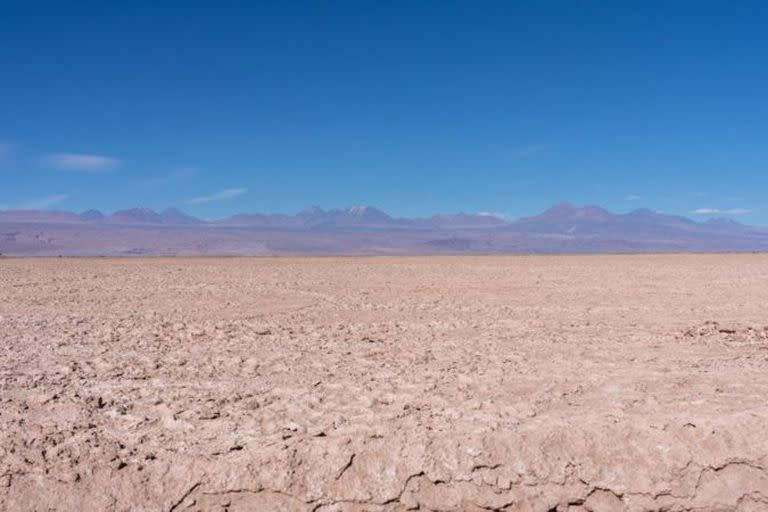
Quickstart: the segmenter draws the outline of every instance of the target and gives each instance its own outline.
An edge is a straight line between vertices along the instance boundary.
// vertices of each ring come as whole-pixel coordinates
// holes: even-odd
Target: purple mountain
[[[316,207],[312,207],[303,211],[299,214],[307,227],[322,228],[380,227],[393,226],[400,224],[400,222],[382,211],[373,207],[367,206],[354,206],[348,208],[338,209],[334,209],[326,211]]]
[[[160,213],[147,208],[136,208],[118,211],[106,217],[95,209],[78,214],[56,211],[0,211],[0,253],[13,255],[180,254],[409,253],[452,253],[485,252],[502,253],[535,252],[742,251],[768,250],[768,230],[746,226],[730,219],[714,219],[698,223],[688,218],[642,209],[622,214],[614,214],[598,206],[579,207],[563,202],[537,215],[510,222],[496,216],[462,213],[418,219],[394,218],[375,207],[363,206],[325,210],[314,205],[294,215],[274,214],[242,214],[211,222],[203,221],[176,209],[167,209]]]
[[[612,239],[649,240],[683,239],[693,237],[700,237],[713,232],[715,227],[722,234],[721,224],[699,223],[685,217],[670,215],[646,209],[640,209],[624,214],[614,214],[598,206],[575,207],[569,203],[561,203],[534,217],[523,218],[510,224],[507,229],[515,232],[590,237],[600,237]],[[750,228],[734,221],[728,221],[732,231],[744,232]]]
[[[88,222],[99,222],[103,221],[105,217],[103,213],[98,210],[90,209],[83,212],[78,215],[79,219]]]
[[[0,223],[7,222],[53,223],[77,222],[81,219],[75,213],[53,210],[0,210]]]
[[[117,211],[107,218],[110,223],[121,224],[162,224],[162,216],[149,208],[140,207],[130,209],[122,210]]]
[[[502,226],[506,224],[505,220],[499,216],[488,214],[469,214],[463,213],[436,215],[419,221],[420,224],[433,227],[449,229],[474,228],[484,228]]]
[[[188,215],[176,208],[169,208],[160,213],[160,219],[163,224],[174,225],[197,225],[203,223],[203,221],[195,217]]]
[[[597,206],[586,206],[578,208],[567,202],[562,202],[533,217],[522,218],[510,224],[510,229],[520,232],[569,234],[585,234],[593,232],[616,222],[616,216]]]

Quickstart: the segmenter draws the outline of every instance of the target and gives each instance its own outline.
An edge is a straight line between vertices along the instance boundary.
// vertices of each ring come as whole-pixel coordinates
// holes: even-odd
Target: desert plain
[[[659,255],[414,257],[0,259],[0,511],[173,511],[218,510],[311,511],[496,510],[557,512],[768,510],[768,254],[703,255]]]

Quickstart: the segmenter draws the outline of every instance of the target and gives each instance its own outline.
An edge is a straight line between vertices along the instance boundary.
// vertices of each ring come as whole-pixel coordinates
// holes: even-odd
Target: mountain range
[[[538,215],[509,221],[497,215],[459,213],[420,218],[395,218],[372,206],[328,209],[312,206],[294,215],[274,214],[239,214],[216,220],[202,220],[173,208],[159,212],[146,208],[133,208],[106,215],[95,209],[80,213],[36,210],[0,210],[0,253],[13,256],[36,255],[69,255],[276,254],[326,253],[330,254],[443,253],[484,252],[489,253],[629,252],[676,251],[768,251],[768,229],[748,226],[723,217],[698,223],[690,218],[641,209],[619,215],[595,205],[578,207],[563,201]]]

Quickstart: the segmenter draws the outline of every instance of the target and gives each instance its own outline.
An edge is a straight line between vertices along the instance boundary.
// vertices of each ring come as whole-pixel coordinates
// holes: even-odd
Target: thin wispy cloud
[[[626,196],[625,199],[627,201],[633,202],[641,200],[641,197],[638,195],[632,194],[630,194]]]
[[[721,209],[715,208],[699,208],[692,211],[693,214],[697,215],[712,216],[710,215],[731,216],[749,215],[753,210],[743,208]]]
[[[26,201],[18,205],[15,209],[28,210],[48,209],[60,203],[65,201],[69,198],[69,194],[57,194]]]
[[[235,198],[243,195],[248,192],[248,188],[229,188],[213,194],[194,198],[187,200],[187,204],[199,204],[225,200]]]
[[[477,213],[478,216],[488,217],[492,217],[497,218],[502,220],[506,220],[508,219],[508,215],[503,213],[495,212],[482,211]]]
[[[100,155],[86,154],[62,153],[48,155],[45,159],[46,163],[62,170],[81,172],[89,172],[94,173],[110,171],[115,168],[120,164],[120,160],[110,157]]]

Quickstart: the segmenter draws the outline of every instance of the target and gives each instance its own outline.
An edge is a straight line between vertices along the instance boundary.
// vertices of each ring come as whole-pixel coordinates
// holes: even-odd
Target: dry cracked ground
[[[0,509],[14,511],[57,510],[160,511],[229,510],[304,511],[497,510],[525,511],[768,510],[768,255],[645,255],[639,256],[397,257],[366,258],[16,259],[0,260]]]

